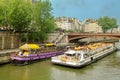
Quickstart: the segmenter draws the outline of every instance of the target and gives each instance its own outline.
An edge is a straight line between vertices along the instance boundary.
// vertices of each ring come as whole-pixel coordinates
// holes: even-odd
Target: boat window
[[[65,54],[68,56],[75,56],[75,54]]]
[[[77,56],[80,56],[82,54],[78,53]]]
[[[84,54],[84,58],[86,58],[90,56],[88,54]]]

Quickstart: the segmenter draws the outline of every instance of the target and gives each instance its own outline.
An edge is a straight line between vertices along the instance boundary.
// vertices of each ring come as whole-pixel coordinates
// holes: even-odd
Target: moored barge
[[[62,50],[58,50],[51,48],[53,50],[47,49],[42,50],[44,49],[40,49],[40,47],[36,44],[26,44],[20,47],[20,51],[15,53],[11,55],[11,62],[16,65],[24,65],[32,63],[36,61],[45,59],[58,55],[63,54],[63,51]]]

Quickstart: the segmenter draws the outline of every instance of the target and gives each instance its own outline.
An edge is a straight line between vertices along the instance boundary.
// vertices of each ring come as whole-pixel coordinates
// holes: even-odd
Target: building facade
[[[96,20],[88,19],[84,22],[83,31],[83,32],[96,33],[103,33],[102,26],[100,26],[98,25]]]
[[[76,19],[76,18],[62,17],[57,17],[56,20],[56,26],[57,24],[56,28],[60,28],[66,30],[71,30],[76,32],[77,31],[81,30],[82,28],[82,22]]]

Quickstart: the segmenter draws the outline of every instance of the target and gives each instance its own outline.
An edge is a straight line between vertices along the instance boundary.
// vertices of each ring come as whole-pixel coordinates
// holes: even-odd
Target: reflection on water
[[[0,75],[0,79],[3,80],[49,80],[50,79],[49,75],[50,76],[49,68],[50,64],[49,66],[50,61],[46,60],[47,61],[38,62],[30,65],[22,66],[15,66],[11,64],[8,64],[0,67],[0,73],[4,73]]]
[[[97,62],[87,66],[83,68],[77,69],[66,67],[55,65],[51,64],[50,58],[49,60],[47,60],[43,61],[28,65],[24,66],[15,66],[11,64],[1,65],[0,66],[0,80],[119,80],[120,78],[120,51],[118,51],[98,61]]]

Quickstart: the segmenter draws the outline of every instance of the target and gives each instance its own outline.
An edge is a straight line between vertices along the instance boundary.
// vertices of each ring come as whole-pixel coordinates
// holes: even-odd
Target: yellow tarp
[[[24,50],[36,49],[40,49],[39,45],[35,44],[25,44],[21,46],[20,45],[19,49]]]
[[[47,43],[44,45],[50,47],[51,46],[55,46],[55,44],[53,43]]]

